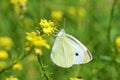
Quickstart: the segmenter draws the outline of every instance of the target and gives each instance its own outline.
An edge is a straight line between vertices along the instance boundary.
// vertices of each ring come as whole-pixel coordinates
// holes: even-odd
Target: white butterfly
[[[74,37],[70,35],[65,33],[64,29],[62,29],[57,35],[57,37],[53,46],[51,53],[51,58],[53,62],[57,65],[61,67],[68,68],[72,66],[74,64],[82,64],[87,63],[93,59],[92,55],[91,54],[87,48],[79,41]]]

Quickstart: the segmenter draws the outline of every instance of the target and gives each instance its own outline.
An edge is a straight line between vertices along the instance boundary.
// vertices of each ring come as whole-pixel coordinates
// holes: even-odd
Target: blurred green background
[[[71,67],[67,69],[62,68],[57,66],[51,61],[50,56],[50,50],[43,48],[43,54],[41,57],[42,62],[45,66],[46,72],[49,74],[50,80],[69,80],[69,78],[76,77],[81,77],[85,80],[120,80],[120,53],[116,48],[116,43],[115,41],[118,36],[120,36],[120,0],[117,0],[117,1],[114,7],[112,22],[110,22],[111,12],[112,6],[115,0],[99,0],[101,1],[95,0],[27,0],[24,4],[24,1],[16,4],[11,2],[10,0],[0,0],[0,37],[8,37],[12,40],[13,44],[12,48],[9,50],[7,52],[9,56],[7,59],[0,59],[0,71],[5,68],[9,66],[13,63],[14,60],[16,60],[24,54],[24,48],[26,40],[26,32],[30,32],[35,30],[35,28],[39,26],[40,19],[45,19],[54,21],[57,25],[57,29],[59,29],[64,28],[66,32],[67,33],[72,35],[82,42],[90,51],[92,54],[94,59],[89,63],[88,64],[78,65],[74,65]],[[48,80],[44,77],[43,72],[37,60],[37,58],[35,54],[30,54],[20,62],[22,68],[17,70],[12,68],[4,71],[0,73],[0,80],[17,80],[15,79],[5,79],[11,76],[17,77],[20,80]],[[46,35],[44,33],[43,37],[47,40],[52,49],[53,42],[54,44],[55,37]],[[109,28],[109,24],[111,24],[111,27],[109,31]],[[14,1],[18,1],[16,0],[11,0]],[[107,36],[110,35],[110,38]],[[2,44],[1,42],[0,45]]]

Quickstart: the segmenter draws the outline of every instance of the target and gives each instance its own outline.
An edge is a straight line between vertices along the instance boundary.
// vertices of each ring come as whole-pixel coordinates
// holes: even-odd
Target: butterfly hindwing
[[[58,36],[56,39],[52,49],[51,56],[52,61],[57,65],[61,67],[67,67],[65,68],[70,67],[74,64],[74,60],[73,51],[71,46],[68,42],[68,39],[64,36]]]
[[[88,49],[79,41],[74,37],[68,34],[66,34],[66,38],[67,37],[72,48],[74,53],[73,52],[74,56],[74,64],[82,64],[87,63],[92,60],[92,56]]]

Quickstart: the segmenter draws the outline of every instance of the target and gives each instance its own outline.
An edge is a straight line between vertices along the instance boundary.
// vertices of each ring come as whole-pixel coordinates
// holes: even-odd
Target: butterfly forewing
[[[74,37],[70,35],[66,34],[66,36],[69,40],[69,42],[74,52],[73,55],[74,53],[74,64],[82,64],[87,63],[92,60],[92,56],[88,49],[79,41]]]
[[[73,51],[71,46],[68,42],[68,39],[64,36],[58,36],[56,39],[52,49],[51,56],[52,61],[57,65],[61,67],[67,67],[65,68],[70,67],[74,64],[74,60]]]

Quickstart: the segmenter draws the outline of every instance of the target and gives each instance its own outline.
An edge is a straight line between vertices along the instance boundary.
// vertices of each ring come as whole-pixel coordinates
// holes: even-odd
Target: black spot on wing
[[[79,56],[79,52],[78,54],[76,51],[75,56]]]

